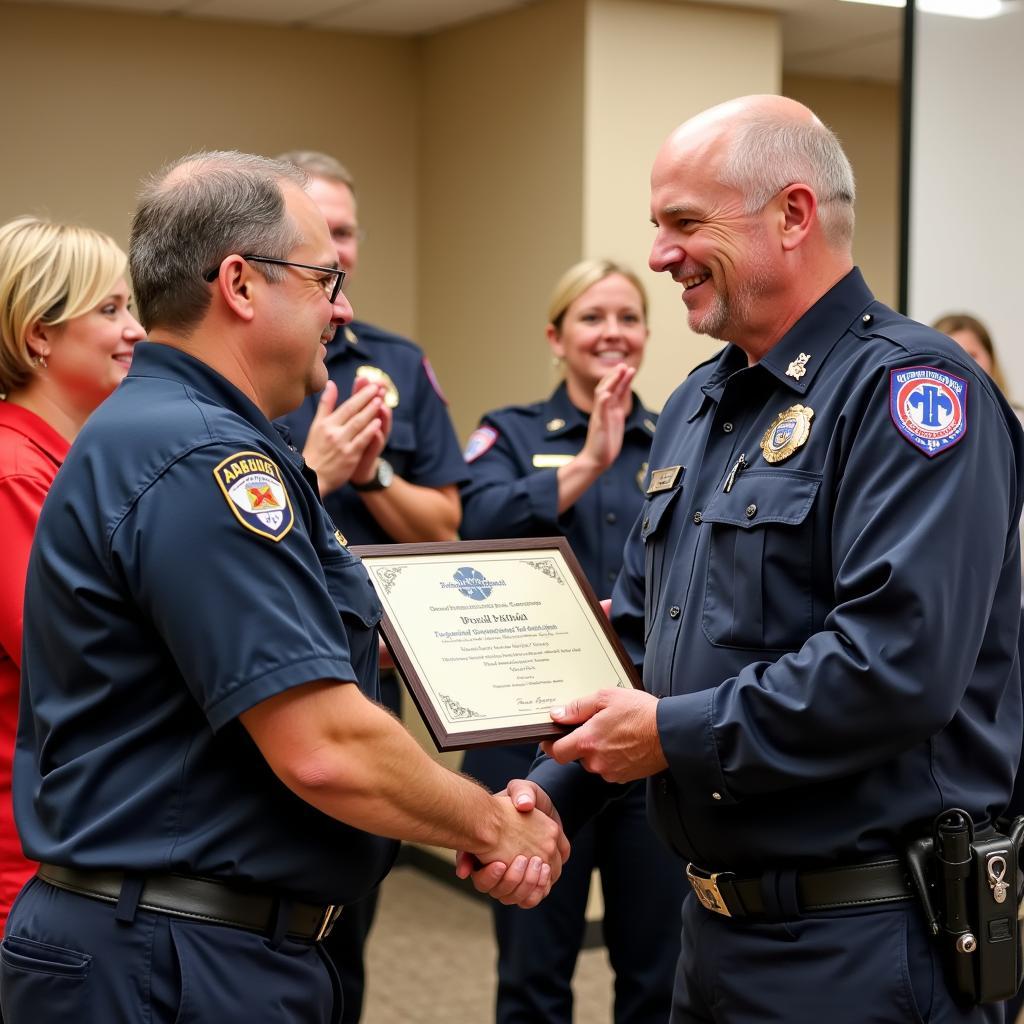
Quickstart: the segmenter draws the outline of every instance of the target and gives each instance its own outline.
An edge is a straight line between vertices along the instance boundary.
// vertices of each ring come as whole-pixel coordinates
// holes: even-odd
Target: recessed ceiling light
[[[916,8],[923,13],[939,14],[959,17],[981,19],[995,17],[1008,12],[1009,6],[1002,0],[917,0]],[[844,0],[844,2],[873,4],[872,5],[904,8],[907,0]]]

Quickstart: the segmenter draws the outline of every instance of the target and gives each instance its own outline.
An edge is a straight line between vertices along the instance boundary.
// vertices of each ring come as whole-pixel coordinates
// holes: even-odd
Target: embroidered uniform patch
[[[466,462],[471,463],[484,454],[492,447],[498,438],[498,432],[490,426],[483,426],[477,428],[470,436],[466,444],[463,455]]]
[[[238,521],[247,529],[276,542],[280,541],[294,525],[294,513],[278,467],[274,462],[262,453],[253,451],[241,451],[225,459],[212,471],[228,504]]]
[[[968,382],[959,376],[928,366],[915,366],[891,371],[890,396],[890,411],[894,425],[907,440],[929,457],[933,457],[950,448],[964,437],[967,427],[967,398]]]
[[[422,362],[424,371],[434,391],[446,406],[449,404],[442,390],[436,375],[428,358],[424,356]]]

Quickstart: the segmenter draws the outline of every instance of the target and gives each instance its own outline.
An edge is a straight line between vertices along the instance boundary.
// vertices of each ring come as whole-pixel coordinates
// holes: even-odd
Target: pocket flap
[[[323,562],[327,585],[337,609],[341,615],[353,617],[369,628],[376,626],[382,618],[382,607],[362,561],[354,555],[344,554]]]
[[[821,475],[807,471],[767,468],[747,470],[737,475],[729,492],[719,491],[702,512],[704,522],[726,524],[747,529],[767,523],[798,525],[804,521],[812,505],[821,483]]]
[[[644,541],[657,533],[667,511],[676,500],[683,489],[681,480],[670,490],[655,495],[647,501],[643,507],[643,514],[641,524],[641,536]]]

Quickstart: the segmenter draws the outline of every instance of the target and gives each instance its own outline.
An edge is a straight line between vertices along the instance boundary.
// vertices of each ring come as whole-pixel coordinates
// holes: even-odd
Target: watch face
[[[393,467],[385,459],[381,458],[378,463],[377,476],[377,482],[383,488],[389,487],[393,481],[394,475]]]

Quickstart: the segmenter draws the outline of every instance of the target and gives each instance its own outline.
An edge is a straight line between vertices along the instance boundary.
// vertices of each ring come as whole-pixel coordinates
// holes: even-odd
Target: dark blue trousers
[[[621,799],[615,801],[573,839],[571,856],[550,895],[538,907],[528,910],[492,903],[499,954],[496,1017],[497,1024],[571,1024],[573,1016],[572,978],[585,930],[585,912],[593,869],[599,869],[604,900],[603,936],[615,977],[615,1024],[665,1024],[670,1009],[673,978],[679,951],[679,914],[684,891],[688,891],[682,864],[655,835],[647,821],[643,785],[636,785]],[[502,789],[509,779],[527,774],[536,748],[525,746],[477,750],[468,753],[463,768],[493,789]]]
[[[66,892],[34,878],[22,891],[14,905],[0,949],[0,1003],[5,1024],[65,1024],[70,1021],[109,1024],[269,1024],[338,1024],[342,1007],[341,989],[332,965],[317,945],[286,939],[278,943],[261,934],[223,926],[196,923],[139,910],[131,923],[115,921],[115,905]]]
[[[1003,1024],[1003,1005],[965,1008],[954,1002],[943,977],[936,946],[927,933],[920,908],[914,903],[887,904],[865,911],[810,915],[777,922],[732,920],[706,911],[691,894],[683,903],[682,949],[673,998],[671,1024],[938,1024]]]

